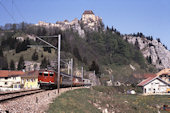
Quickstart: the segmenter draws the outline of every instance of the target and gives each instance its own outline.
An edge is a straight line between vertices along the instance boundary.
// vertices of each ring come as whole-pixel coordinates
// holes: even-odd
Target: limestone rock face
[[[85,33],[83,29],[81,27],[79,23],[79,20],[76,18],[70,22],[68,20],[62,21],[61,22],[57,21],[56,23],[48,23],[40,21],[37,25],[36,23],[36,26],[41,26],[49,28],[52,27],[56,27],[62,30],[63,31],[67,30],[68,29],[72,29],[73,31],[78,33],[82,38],[85,37]]]
[[[58,21],[55,23],[48,23],[41,21],[37,22],[39,23],[34,25],[39,26],[41,26],[49,28],[52,27],[56,27],[62,30],[63,31],[68,30],[66,29],[71,29],[75,32],[77,32],[83,39],[85,36],[85,31],[99,31],[99,30],[104,28],[102,23],[102,19],[100,17],[93,15],[95,14],[91,11],[88,12],[84,13],[83,14],[81,20],[79,20],[76,18],[70,22],[68,20],[62,21]]]
[[[156,40],[149,40],[145,37],[138,37],[130,35],[126,35],[122,38],[130,43],[136,46],[140,49],[143,54],[144,57],[147,58],[151,58],[151,63],[156,66],[157,70],[158,69],[170,68],[170,51],[165,48],[162,43],[161,43]]]

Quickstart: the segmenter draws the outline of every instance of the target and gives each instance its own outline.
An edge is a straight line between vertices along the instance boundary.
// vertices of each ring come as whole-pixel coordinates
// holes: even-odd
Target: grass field
[[[89,89],[77,89],[79,90],[70,91],[60,95],[55,101],[54,99],[54,103],[50,105],[50,107],[48,111],[50,113],[99,113],[100,111],[91,104],[89,102],[91,99],[91,95],[89,95]]]
[[[54,100],[54,101],[50,106],[48,112],[51,113],[100,113],[105,110],[109,112],[110,113],[114,112],[117,113],[153,113],[158,112],[159,107],[161,107],[165,104],[170,106],[170,96],[151,96],[133,95],[129,95],[120,93],[118,89],[119,88],[99,86],[101,87],[94,87],[91,89],[80,89],[72,91],[67,92],[63,94]],[[166,113],[165,111],[161,111],[161,113]]]
[[[32,56],[35,51],[39,52],[38,53],[39,59],[38,58],[37,62],[41,62],[41,60],[45,57],[48,59],[56,59],[56,55],[55,50],[51,49],[52,50],[51,53],[45,52],[44,52],[42,48],[37,49],[33,48],[29,48],[27,51],[23,51],[19,53],[17,53],[16,55],[15,50],[6,51],[4,52],[4,56],[6,56],[9,64],[11,60],[14,60],[14,62],[18,62],[21,55],[22,56],[23,55],[25,61],[32,61]],[[43,57],[40,56],[43,54]]]

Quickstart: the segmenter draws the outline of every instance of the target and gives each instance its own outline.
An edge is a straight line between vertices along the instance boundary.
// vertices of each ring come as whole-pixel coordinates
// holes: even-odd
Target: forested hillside
[[[43,43],[37,40],[36,41],[28,37],[31,36],[33,37],[38,36],[45,36],[56,35],[61,34],[62,38],[61,46],[62,53],[61,58],[74,57],[74,65],[78,67],[83,65],[86,70],[94,70],[99,77],[108,78],[112,76],[116,79],[127,80],[127,76],[132,78],[133,73],[139,73],[145,72],[149,70],[150,66],[148,66],[147,62],[138,48],[124,40],[122,36],[119,32],[114,32],[108,28],[105,30],[101,30],[97,32],[95,31],[85,31],[85,37],[83,38],[76,32],[71,29],[68,29],[62,32],[59,28],[55,27],[50,28],[37,26],[30,24],[21,23],[17,25],[12,23],[9,28],[5,28],[0,30],[0,37],[1,43],[0,49],[1,57],[0,68],[3,69],[9,69],[11,61],[8,61],[8,67],[7,64],[7,59],[3,54],[5,52],[7,56],[9,51],[16,51],[12,54],[18,54],[23,51],[27,51],[29,49],[28,45],[35,45],[39,44],[42,45]],[[43,38],[47,41],[57,47],[57,38]],[[130,64],[135,66],[136,70],[135,72],[129,67]],[[48,51],[49,55],[51,52],[51,48],[44,48],[44,51]],[[23,42],[16,37],[22,37],[24,38]],[[38,57],[42,57],[41,60],[46,56],[39,55]],[[33,58],[26,60],[35,60]],[[40,59],[36,61],[41,62]],[[124,74],[123,71],[127,71]],[[51,59],[46,58],[50,61]],[[34,55],[35,57],[35,52]]]

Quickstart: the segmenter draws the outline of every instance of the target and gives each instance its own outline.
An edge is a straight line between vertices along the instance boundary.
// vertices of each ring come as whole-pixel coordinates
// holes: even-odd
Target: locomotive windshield
[[[53,76],[55,74],[52,72],[50,72],[50,76]]]
[[[39,72],[39,75],[42,75],[42,72]]]
[[[48,76],[48,73],[44,73],[44,76]]]

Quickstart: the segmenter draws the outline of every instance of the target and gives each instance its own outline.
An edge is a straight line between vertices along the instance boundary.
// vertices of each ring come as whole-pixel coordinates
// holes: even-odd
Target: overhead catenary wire
[[[1,1],[0,0],[0,4],[2,7],[4,9],[14,22],[16,22],[15,17],[14,19],[13,15],[11,15],[7,8],[3,5]]]
[[[23,20],[23,21],[27,21],[26,20],[17,6],[14,1],[15,0],[12,0],[12,3],[16,9],[16,10]]]

